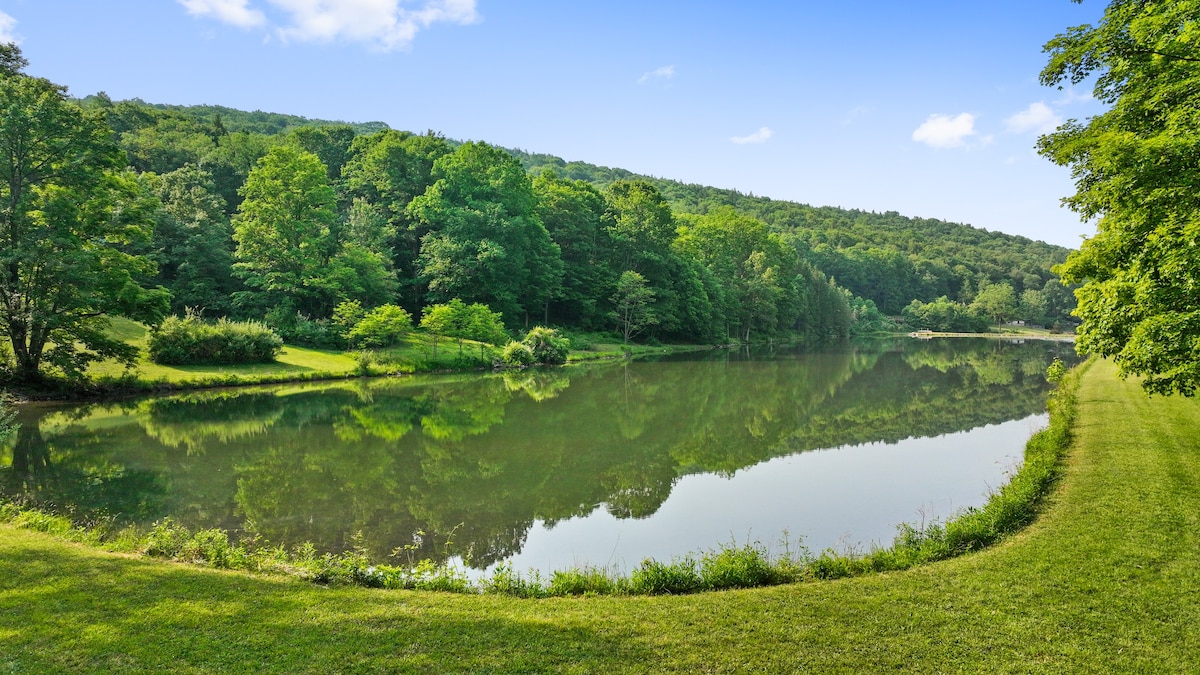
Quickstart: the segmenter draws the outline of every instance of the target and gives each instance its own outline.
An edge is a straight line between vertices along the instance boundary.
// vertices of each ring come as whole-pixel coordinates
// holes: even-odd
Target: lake
[[[506,561],[519,570],[547,571],[588,564],[628,572],[647,556],[665,560],[732,542],[757,541],[778,552],[785,538],[814,552],[889,544],[898,524],[944,517],[978,504],[1019,465],[1026,439],[1044,424],[1045,370],[1054,357],[1075,361],[1070,343],[971,339],[901,340],[819,349],[710,350],[658,358],[502,373],[442,375],[216,390],[73,406],[34,404],[19,408],[20,431],[0,454],[0,489],[5,495],[73,516],[75,520],[146,524],[169,517],[192,528],[216,527],[274,544],[313,543],[320,551],[362,546],[380,563],[429,558],[482,570]]]

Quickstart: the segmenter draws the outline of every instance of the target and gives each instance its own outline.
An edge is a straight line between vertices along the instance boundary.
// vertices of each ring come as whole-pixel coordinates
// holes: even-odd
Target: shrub
[[[331,321],[331,325],[334,331],[338,333],[343,339],[347,339],[350,332],[366,315],[366,310],[363,309],[361,302],[356,300],[343,302],[336,306]]]
[[[322,319],[311,319],[299,314],[288,330],[275,330],[290,343],[309,347],[330,349],[344,347],[345,343],[345,338],[338,330],[327,321]]]
[[[397,305],[387,304],[376,308],[365,314],[349,331],[348,338],[352,344],[362,347],[387,347],[397,344],[404,335],[412,329],[412,317],[407,311]]]
[[[570,349],[570,340],[560,335],[556,329],[538,326],[530,330],[522,341],[526,345],[532,350],[535,363],[556,364],[565,363]]]
[[[533,350],[527,345],[521,342],[512,341],[508,343],[503,350],[502,357],[504,364],[510,367],[525,367],[534,364],[536,361]]]
[[[149,354],[152,362],[167,365],[209,365],[263,363],[273,362],[283,346],[283,340],[263,323],[254,321],[238,322],[221,319],[216,322],[207,322],[189,311],[185,317],[168,317],[151,335],[149,341]]]

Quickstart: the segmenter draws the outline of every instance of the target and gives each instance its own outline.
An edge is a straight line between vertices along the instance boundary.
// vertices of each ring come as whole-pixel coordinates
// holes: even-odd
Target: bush
[[[512,367],[524,367],[532,365],[536,362],[533,350],[524,343],[514,341],[508,343],[503,350],[502,359],[505,365]]]
[[[208,322],[190,312],[184,318],[168,317],[151,335],[149,341],[149,355],[152,362],[167,365],[213,365],[263,363],[273,362],[283,346],[283,340],[266,325],[257,321],[237,322],[221,319],[216,322]]]
[[[303,316],[298,316],[289,329],[285,330],[275,329],[289,343],[315,348],[330,349],[345,347],[345,338],[328,321],[321,319],[314,320]]]
[[[556,364],[565,363],[570,349],[570,340],[560,335],[556,329],[538,326],[528,332],[522,342],[532,350],[535,363]]]
[[[397,344],[412,327],[412,317],[407,311],[397,305],[385,304],[368,312],[349,330],[348,337],[351,343],[360,347],[387,347]]]

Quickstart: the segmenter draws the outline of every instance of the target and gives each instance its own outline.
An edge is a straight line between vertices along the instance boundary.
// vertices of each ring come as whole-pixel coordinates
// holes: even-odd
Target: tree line
[[[787,238],[805,260],[855,296],[872,301],[885,315],[898,316],[915,299],[927,304],[943,297],[961,305],[971,305],[978,293],[989,285],[1008,284],[1018,298],[1025,297],[1032,312],[1023,310],[1013,317],[1039,324],[1069,328],[1077,321],[1070,315],[1076,303],[1071,289],[1064,286],[1052,268],[1066,259],[1069,249],[1026,238],[935,219],[909,218],[892,211],[880,213],[808,205],[745,194],[741,192],[633,174],[628,171],[513,150],[527,168],[534,172],[551,169],[566,177],[586,181],[601,188],[621,180],[642,179],[656,186],[676,211],[701,214],[729,206],[766,224],[771,230]]]
[[[298,126],[274,135],[232,130],[228,108],[208,119],[134,101],[116,102],[97,94],[81,103],[104,117],[126,151],[144,189],[160,201],[152,236],[141,253],[158,263],[158,274],[149,282],[171,291],[171,311],[202,310],[206,315],[263,318],[291,339],[320,335],[311,324],[327,321],[340,303],[353,300],[370,307],[393,302],[417,316],[428,305],[458,300],[490,306],[510,328],[546,323],[588,330],[616,330],[626,336],[703,342],[800,332],[807,336],[846,335],[852,322],[850,296],[797,254],[794,246],[760,222],[727,209],[696,217],[675,212],[655,185],[634,178],[603,188],[546,171],[531,175],[510,152],[481,142],[456,143],[432,132],[422,134],[335,124]]]
[[[886,248],[862,248],[865,238],[888,228],[842,231],[835,247],[830,232],[778,214],[808,213],[812,208],[776,201],[771,212],[756,198],[719,198],[737,193],[685,186],[705,201],[693,205],[679,184],[629,175],[580,178],[572,165],[531,167],[529,156],[480,142],[458,143],[433,132],[418,134],[370,124],[315,123],[296,117],[212,107],[157,106],[96,95],[71,100],[63,87],[25,73],[26,63],[15,44],[0,46],[1,141],[13,159],[0,176],[0,195],[10,206],[0,218],[6,235],[1,330],[9,339],[16,373],[34,377],[44,365],[75,375],[98,357],[133,361],[137,353],[104,333],[104,316],[119,313],[155,325],[167,315],[262,320],[290,342],[320,346],[345,346],[334,313],[343,304],[402,308],[418,323],[426,307],[458,301],[496,311],[509,331],[540,324],[620,334],[623,338],[711,343],[795,335],[814,338],[846,335],[857,327],[879,326],[914,299],[932,299],[946,291],[965,303],[987,282],[1001,275],[1022,294],[1050,281],[1039,260],[1003,270],[977,246],[962,249],[973,267],[897,253],[896,241],[877,237]]]

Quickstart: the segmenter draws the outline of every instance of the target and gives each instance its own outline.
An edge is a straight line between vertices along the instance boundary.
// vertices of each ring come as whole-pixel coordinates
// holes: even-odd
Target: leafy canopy
[[[67,98],[65,88],[21,72],[26,62],[12,43],[0,50],[0,192],[0,334],[10,342],[18,378],[37,379],[45,362],[69,376],[79,376],[91,361],[111,357],[131,365],[137,355],[136,348],[105,335],[109,315],[117,314],[156,324],[167,310],[168,293],[162,289],[146,289],[142,284],[155,271],[151,260],[127,252],[132,245],[146,241],[156,200],[143,195],[134,176],[121,170],[126,161],[100,117],[86,113]]]
[[[1076,348],[1115,359],[1122,375],[1141,375],[1148,393],[1193,395],[1200,380],[1200,194],[1195,187],[1200,184],[1200,0],[1164,2],[1112,0],[1099,24],[1074,27],[1047,43],[1050,60],[1040,77],[1045,85],[1077,84],[1094,77],[1096,98],[1112,107],[1084,123],[1072,120],[1039,140],[1039,151],[1054,162],[1071,168],[1077,191],[1064,202],[1086,219],[1098,218],[1097,233],[1057,269],[1066,282],[1079,282],[1077,315],[1083,320]]]

